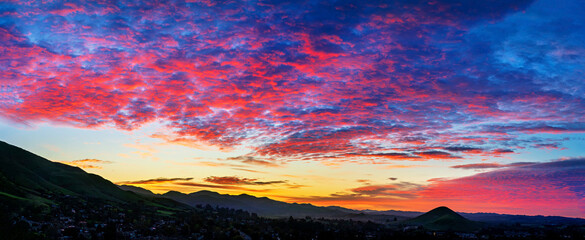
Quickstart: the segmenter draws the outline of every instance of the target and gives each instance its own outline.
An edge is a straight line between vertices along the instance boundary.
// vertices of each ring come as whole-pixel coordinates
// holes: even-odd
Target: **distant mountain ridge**
[[[154,197],[158,196],[162,197],[166,197],[191,206],[202,205],[207,205],[246,210],[252,213],[256,213],[262,216],[271,217],[303,217],[307,216],[359,220],[381,222],[379,223],[395,222],[394,217],[399,222],[418,217],[427,213],[422,212],[390,210],[385,211],[367,210],[354,210],[336,206],[322,207],[314,206],[310,204],[301,204],[281,202],[264,197],[260,198],[245,194],[237,195],[221,194],[212,191],[204,190],[187,194],[175,191],[170,191],[163,194],[155,194],[145,189],[139,187],[122,185],[120,188],[146,196]],[[452,219],[456,220],[462,218],[468,221],[475,222],[485,222],[490,224],[509,223],[534,224],[552,224],[556,223],[571,224],[585,224],[585,219],[560,217],[556,216],[530,216],[489,213],[457,213],[446,207],[439,207],[430,215],[441,215],[446,214],[445,219]],[[464,223],[463,225],[474,229],[475,224]],[[404,222],[411,225],[414,222]]]
[[[479,221],[490,224],[509,223],[515,223],[533,225],[556,225],[560,224],[565,225],[580,225],[585,224],[585,218],[572,218],[556,216],[538,216],[516,215],[505,214],[489,213],[459,213],[463,216],[470,220],[475,221]]]
[[[172,191],[162,194],[163,196],[191,206],[202,205],[207,205],[231,208],[240,209],[258,214],[262,216],[273,217],[304,217],[308,216],[315,217],[320,217],[341,218],[349,214],[359,212],[359,211],[336,207],[319,207],[308,204],[292,204],[278,201],[263,197],[260,198],[245,194],[235,195],[221,194],[214,192],[204,190],[188,194]]]
[[[143,196],[149,197],[153,197],[158,196],[151,191],[143,188],[130,185],[119,185],[118,187],[123,190],[126,191],[130,191]]]
[[[383,223],[391,221],[399,221],[408,219],[409,217],[398,214],[391,214],[375,211],[369,212],[344,208],[336,206],[321,207],[310,204],[306,204],[289,203],[273,200],[266,197],[257,197],[246,194],[235,195],[221,194],[212,191],[204,190],[187,194],[175,191],[170,191],[163,194],[155,194],[145,189],[135,186],[121,185],[121,189],[134,192],[147,197],[165,197],[193,207],[209,205],[213,207],[221,207],[244,210],[261,216],[274,218],[283,217],[288,217],[303,218],[308,216],[317,218],[321,217],[335,219],[348,219],[368,221],[368,220]],[[405,212],[395,211],[398,213],[403,213],[408,216],[415,212]],[[420,215],[421,213],[415,214]]]

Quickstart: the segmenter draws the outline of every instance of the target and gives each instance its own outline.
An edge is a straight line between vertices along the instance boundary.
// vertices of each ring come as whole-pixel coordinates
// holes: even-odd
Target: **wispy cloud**
[[[400,183],[380,185],[369,185],[350,189],[351,192],[355,193],[355,196],[364,197],[364,196],[375,197],[379,196],[390,197],[396,197],[400,198],[411,199],[416,197],[416,191],[421,188],[421,185],[412,183],[404,182],[400,182]]]
[[[235,170],[250,172],[255,173],[266,173],[268,172],[255,170],[243,168],[231,168]]]
[[[451,168],[468,169],[488,169],[497,168],[514,167],[527,165],[538,164],[535,162],[518,162],[514,163],[507,164],[493,163],[484,163],[466,164],[451,166]]]
[[[66,161],[57,161],[57,162],[86,169],[102,169],[101,163],[102,164],[110,164],[114,162],[96,159],[80,159],[82,160]]]
[[[153,190],[163,191],[178,190],[187,192],[191,192],[196,190],[215,189],[220,189],[232,191],[247,192],[269,192],[277,188],[286,188],[291,189],[305,187],[305,185],[296,184],[283,180],[265,181],[261,181],[257,179],[239,177],[235,176],[225,176],[221,177],[215,176],[211,176],[203,179],[205,183],[193,181],[194,178],[157,178],[141,180],[127,181],[117,182],[118,185],[144,185],[143,187]]]
[[[223,177],[212,176],[205,178],[204,181],[217,184],[226,185],[265,185],[282,184],[287,182],[285,181],[257,181],[257,179],[243,178],[238,177],[234,176],[225,176]]]
[[[140,180],[128,181],[118,182],[115,184],[130,184],[128,185],[137,184],[153,184],[172,183],[185,181],[189,181],[193,179],[194,178],[157,178],[153,179]]]
[[[258,165],[268,167],[279,167],[282,165],[278,163],[273,159],[262,159],[257,157],[249,156],[239,156],[237,157],[231,157],[224,159],[226,160],[233,161],[237,161],[245,164],[254,165]],[[221,160],[223,159],[219,159],[217,160]]]
[[[323,203],[330,204],[336,204],[344,206],[348,206],[355,203],[370,204],[370,208],[374,207],[374,205],[384,199],[388,202],[392,202],[398,200],[414,199],[418,197],[417,192],[421,190],[423,186],[418,184],[406,182],[401,182],[392,184],[374,185],[370,185],[369,182],[360,182],[366,185],[346,190],[348,191],[334,193],[324,196],[294,197],[283,197],[290,201],[301,202]]]
[[[239,186],[229,185],[220,185],[208,184],[192,182],[179,182],[175,184],[179,186],[180,186],[196,188],[197,189],[218,189],[233,190],[237,190],[241,192],[268,192],[272,190],[270,189],[261,189],[247,188]]]

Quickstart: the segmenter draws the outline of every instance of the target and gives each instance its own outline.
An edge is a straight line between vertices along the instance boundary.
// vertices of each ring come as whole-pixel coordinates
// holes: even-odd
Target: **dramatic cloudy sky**
[[[396,209],[425,211],[442,204],[459,211],[576,216],[585,216],[585,54],[585,5],[580,1],[439,0],[435,1],[198,1],[45,1],[0,1],[0,139],[22,147],[53,160],[77,166],[121,184],[132,184],[158,192],[173,190],[190,192],[207,189],[230,194],[245,193],[288,201],[366,209]]]

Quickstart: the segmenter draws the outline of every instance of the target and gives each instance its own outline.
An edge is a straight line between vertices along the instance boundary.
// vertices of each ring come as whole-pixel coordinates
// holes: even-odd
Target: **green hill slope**
[[[50,161],[25,150],[0,141],[0,192],[21,197],[40,196],[54,194],[61,194],[75,196],[81,196],[95,198],[117,202],[137,201],[140,198],[135,194],[124,191],[120,189],[114,184],[107,180],[97,175],[88,173],[79,168],[63,164]]]

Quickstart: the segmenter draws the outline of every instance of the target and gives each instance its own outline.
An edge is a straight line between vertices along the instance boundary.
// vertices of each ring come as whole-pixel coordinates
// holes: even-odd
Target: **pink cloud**
[[[1,13],[11,23],[0,29],[0,73],[3,77],[0,87],[0,113],[3,118],[30,125],[46,122],[85,128],[112,127],[125,130],[133,130],[152,122],[162,122],[170,132],[152,135],[171,143],[201,148],[210,147],[228,151],[242,145],[254,151],[248,155],[255,159],[316,160],[379,161],[462,160],[470,156],[501,157],[520,147],[562,149],[562,141],[552,140],[533,145],[519,136],[526,134],[549,133],[584,133],[582,94],[559,91],[530,81],[544,76],[533,76],[523,70],[496,69],[492,52],[478,51],[468,37],[468,30],[476,24],[500,20],[506,15],[527,7],[529,2],[490,3],[415,2],[389,3],[379,6],[365,2],[348,6],[328,6],[317,4],[307,11],[299,12],[285,3],[247,4],[240,2],[213,3],[208,1],[176,2],[166,4],[54,3],[40,5],[33,2],[15,4]],[[489,76],[504,76],[518,81],[476,81]],[[563,75],[555,72],[546,76]]]

